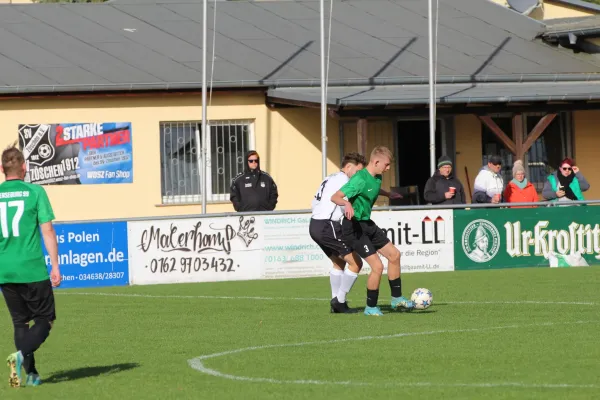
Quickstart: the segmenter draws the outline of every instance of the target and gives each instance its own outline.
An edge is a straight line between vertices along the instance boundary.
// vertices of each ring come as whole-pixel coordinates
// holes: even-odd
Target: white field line
[[[329,301],[332,299],[318,298],[304,298],[282,297],[271,297],[249,296],[225,296],[203,295],[156,295],[144,294],[122,293],[111,293],[89,292],[66,292],[56,291],[53,293],[60,295],[64,295],[99,296],[145,298],[161,298],[184,299],[216,299],[239,300],[252,300],[275,301]]]
[[[189,367],[205,374],[234,381],[258,382],[278,384],[323,385],[360,386],[379,386],[430,387],[459,387],[490,388],[507,387],[526,388],[561,389],[565,388],[570,389],[600,389],[600,385],[590,384],[544,383],[504,382],[476,382],[454,383],[430,382],[408,382],[394,381],[386,383],[375,383],[351,381],[299,380],[283,380],[271,378],[251,377],[227,374],[205,366],[203,361],[210,359],[252,351],[289,347],[300,347],[318,345],[325,345],[346,342],[385,339],[414,336],[476,332],[510,329],[517,329],[561,325],[586,324],[593,324],[600,323],[600,321],[575,321],[577,322],[554,323],[550,322],[524,325],[511,325],[483,328],[479,328],[401,333],[391,335],[375,336],[368,336],[320,341],[258,346],[249,347],[205,355],[188,360]]]
[[[204,295],[161,295],[122,293],[83,292],[72,292],[54,291],[55,295],[68,296],[101,296],[116,297],[149,298],[153,298],[192,299],[215,299],[238,300],[284,301],[329,301],[332,299],[324,298],[298,297],[272,297],[250,296],[226,296]],[[533,305],[537,304],[542,305],[584,305],[595,306],[599,304],[592,302],[575,302],[553,301],[530,301],[525,300],[521,301],[445,301],[439,302],[445,304],[471,304],[475,305],[482,304],[500,304],[515,305],[522,304]]]

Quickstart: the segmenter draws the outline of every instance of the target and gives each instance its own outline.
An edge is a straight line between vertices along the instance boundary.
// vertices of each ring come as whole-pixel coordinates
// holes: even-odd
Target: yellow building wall
[[[165,121],[200,121],[202,116],[201,97],[188,95],[174,96],[156,96],[150,97],[115,97],[70,99],[0,100],[0,148],[18,140],[18,124],[97,122],[132,122],[133,184],[69,185],[49,185],[45,187],[52,202],[57,220],[62,221],[200,214],[202,209],[200,204],[186,205],[161,205],[160,144],[159,123]],[[232,94],[213,93],[212,104],[207,108],[208,120],[254,120],[254,148],[261,154],[261,168],[268,172],[278,185],[279,199],[276,210],[308,209],[313,195],[322,179],[321,160],[320,109],[293,109],[271,110],[265,104],[264,93]],[[328,174],[339,169],[339,146],[338,121],[328,118]],[[208,213],[234,211],[230,202],[218,204],[207,204]]]
[[[598,46],[600,46],[600,39],[598,38],[589,38],[591,39],[586,39],[585,41],[595,45]]]
[[[580,17],[593,15],[597,14],[591,11],[580,8],[545,0],[544,5],[544,19],[552,19],[563,18]]]
[[[566,18],[587,16],[597,14],[585,9],[547,0],[543,0],[543,9],[538,8],[532,12],[528,17],[539,20],[544,20],[562,18]],[[506,0],[490,0],[503,6],[509,7]]]
[[[596,110],[592,111],[577,111],[573,112],[574,151],[575,161],[583,174],[590,184],[590,189],[584,193],[585,198],[589,200],[600,198],[600,176],[597,172],[598,170],[598,154],[600,147],[600,135],[598,135],[598,122],[600,119],[600,111]]]
[[[469,183],[472,192],[474,181],[482,166],[482,129],[480,120],[474,115],[459,115],[455,117],[456,151],[456,162],[457,170],[455,174],[463,185],[467,198],[467,202],[471,203],[471,194],[469,190]],[[465,171],[465,167],[467,168],[469,179],[467,181],[467,175]]]

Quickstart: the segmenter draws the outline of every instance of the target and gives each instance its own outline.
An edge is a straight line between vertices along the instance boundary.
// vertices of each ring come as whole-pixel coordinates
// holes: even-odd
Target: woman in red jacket
[[[513,180],[509,182],[504,192],[504,200],[508,203],[515,203],[538,202],[539,198],[538,194],[535,188],[525,177],[525,169],[521,160],[517,160],[514,164],[513,169]],[[535,207],[537,206],[516,206],[512,208],[526,208]]]

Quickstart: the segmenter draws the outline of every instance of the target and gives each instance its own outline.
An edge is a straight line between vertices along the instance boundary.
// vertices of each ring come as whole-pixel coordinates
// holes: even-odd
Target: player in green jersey
[[[391,152],[387,147],[379,146],[372,150],[368,166],[359,171],[337,192],[330,198],[334,203],[344,207],[345,218],[342,223],[342,240],[370,265],[371,269],[367,284],[367,305],[364,311],[365,315],[383,316],[381,311],[377,305],[381,278],[383,271],[383,265],[377,253],[388,259],[388,278],[391,290],[391,308],[395,310],[399,308],[414,309],[414,303],[402,296],[400,272],[400,252],[389,240],[383,230],[376,225],[371,219],[372,207],[380,194],[394,198],[398,197],[381,189],[382,174],[390,169],[391,161],[393,157]]]
[[[53,288],[60,284],[61,279],[58,261],[58,249],[55,231],[52,222],[54,216],[52,208],[46,193],[42,186],[24,182],[26,167],[23,154],[17,147],[10,146],[1,155],[1,167],[6,179],[0,186],[0,286],[14,325],[14,340],[17,352],[10,355],[7,360],[10,371],[9,383],[14,388],[22,385],[22,368],[27,376],[26,385],[36,386],[42,383],[35,365],[34,353],[48,337],[53,323],[56,318]],[[41,245],[40,228],[46,248],[50,257],[52,268],[49,276]],[[30,327],[32,320],[35,324]]]

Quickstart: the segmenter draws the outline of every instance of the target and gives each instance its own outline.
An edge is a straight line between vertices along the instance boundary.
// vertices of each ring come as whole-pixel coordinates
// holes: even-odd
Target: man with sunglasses
[[[249,151],[246,156],[246,163],[244,172],[237,175],[232,181],[230,198],[235,210],[239,212],[258,211],[270,211],[274,210],[278,199],[278,190],[274,181],[270,175],[260,169],[260,159],[259,154],[255,151]]]
[[[504,190],[504,182],[501,174],[502,168],[502,159],[499,155],[494,155],[489,157],[487,165],[482,168],[476,178],[474,184],[474,192],[472,198],[472,203],[488,203],[497,204],[502,202],[502,194]]]

